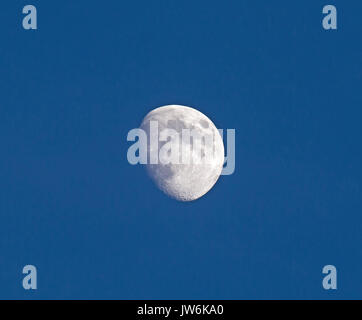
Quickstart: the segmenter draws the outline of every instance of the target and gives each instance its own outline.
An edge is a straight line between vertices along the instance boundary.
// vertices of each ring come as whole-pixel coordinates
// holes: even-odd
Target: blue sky
[[[159,1],[34,1],[29,2],[38,8],[38,31],[27,31],[22,28],[22,7],[30,3],[23,1],[5,1],[0,10],[0,284],[0,299],[333,299],[362,298],[362,191],[361,106],[362,54],[360,13],[362,4],[356,1],[333,1],[338,11],[338,31],[325,31],[322,27],[322,6],[331,3],[323,1]],[[153,186],[142,167],[127,163],[127,132],[139,125],[145,114],[153,108],[168,104],[180,104],[195,107],[212,119],[218,128],[236,128],[236,172],[230,176],[222,176],[210,192],[196,202],[180,203],[168,198]],[[31,263],[38,268],[38,291],[25,291],[22,287],[22,267]],[[334,264],[338,271],[338,291],[325,291],[322,287],[322,266]]]

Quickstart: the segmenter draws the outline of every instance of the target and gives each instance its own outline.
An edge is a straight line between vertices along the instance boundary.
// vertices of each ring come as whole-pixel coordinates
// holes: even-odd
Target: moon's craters
[[[200,123],[203,128],[208,128],[209,127],[209,123],[205,120],[201,119],[203,120],[200,120]]]

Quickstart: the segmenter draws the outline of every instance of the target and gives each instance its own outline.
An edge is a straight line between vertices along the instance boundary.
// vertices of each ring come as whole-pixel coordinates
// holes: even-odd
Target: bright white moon
[[[200,156],[210,158],[201,163],[196,161],[197,155],[191,152],[190,155],[191,161],[185,164],[184,162],[163,164],[159,162],[158,164],[147,164],[147,170],[150,176],[155,183],[164,193],[173,198],[180,201],[191,201],[199,198],[205,194],[214,186],[220,175],[223,167],[224,159],[224,147],[221,135],[211,120],[202,113],[195,109],[189,107],[177,105],[170,105],[157,108],[148,113],[141,124],[141,128],[146,132],[148,137],[150,137],[150,121],[158,121],[158,132],[160,132],[165,129],[174,129],[181,137],[185,129],[194,130],[200,135],[213,137],[212,143],[203,145],[204,149],[208,148],[211,150],[203,150]],[[192,139],[187,142],[180,138],[176,146],[180,151],[180,158],[186,149],[194,148]],[[165,143],[174,143],[169,141],[159,141],[157,148],[158,153]],[[148,159],[150,156],[150,139],[148,139]]]

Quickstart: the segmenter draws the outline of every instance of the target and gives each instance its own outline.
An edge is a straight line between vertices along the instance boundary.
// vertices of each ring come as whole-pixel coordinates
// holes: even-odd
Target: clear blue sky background
[[[362,168],[361,128],[362,110],[362,30],[360,1],[333,1],[338,10],[338,31],[322,30],[322,7],[331,1],[257,1],[253,0],[217,1],[9,1],[2,1],[0,15],[0,298],[51,299],[233,299],[362,298]],[[236,172],[230,176],[223,176],[207,195],[193,203],[180,203],[168,198],[153,186],[142,167],[129,165],[126,158],[128,130],[138,126],[146,113],[153,108],[168,104],[181,104],[195,107],[211,118],[219,128],[236,128]],[[331,292],[322,289],[322,266],[334,264],[338,270],[338,291]],[[38,31],[25,31],[22,27],[22,7],[30,3],[38,8]],[[22,267],[33,263],[38,269],[38,291],[25,291],[22,287]]]

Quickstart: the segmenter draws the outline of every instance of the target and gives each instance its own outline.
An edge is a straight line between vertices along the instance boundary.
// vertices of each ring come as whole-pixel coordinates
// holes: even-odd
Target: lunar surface
[[[220,176],[223,167],[224,159],[224,147],[221,135],[211,120],[202,113],[195,109],[189,107],[177,105],[169,105],[154,109],[146,115],[140,127],[147,133],[147,151],[148,161],[146,166],[148,173],[159,189],[172,198],[181,201],[191,201],[200,198],[212,188]],[[158,155],[159,161],[150,163],[151,154]],[[171,131],[178,134],[179,138],[172,136],[165,137],[165,133]],[[160,140],[154,143],[155,137],[154,124],[157,123],[157,137]],[[191,132],[191,138],[187,140],[188,136],[184,132]],[[208,138],[198,139],[199,136]],[[173,158],[169,156],[172,152]],[[174,152],[179,150],[179,154]],[[170,161],[170,158],[176,161]]]

